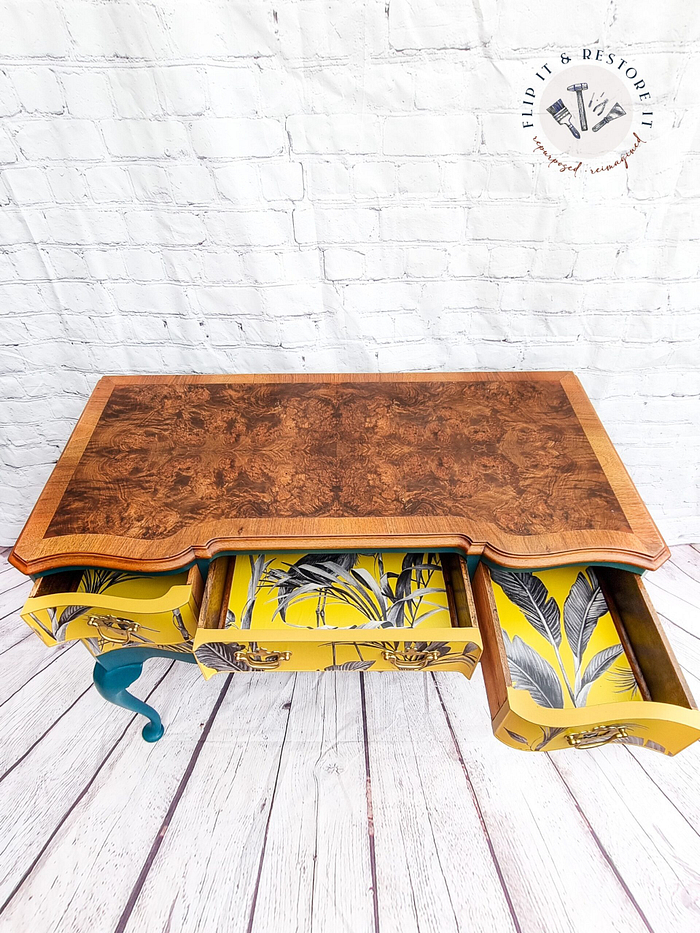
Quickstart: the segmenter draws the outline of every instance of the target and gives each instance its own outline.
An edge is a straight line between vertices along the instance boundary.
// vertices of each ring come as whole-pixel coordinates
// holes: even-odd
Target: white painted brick
[[[385,198],[393,196],[396,190],[396,169],[393,162],[377,162],[365,161],[355,165],[353,169],[353,184],[355,196],[359,199],[372,198]]]
[[[29,160],[99,160],[104,158],[105,148],[98,129],[90,120],[70,120],[36,121],[19,125],[16,140],[22,155]]]
[[[65,109],[65,103],[62,89],[54,72],[50,69],[45,67],[25,68],[13,69],[12,80],[23,109],[28,113],[49,114],[61,114]]]
[[[440,187],[440,168],[437,162],[423,160],[423,161],[400,164],[398,168],[398,178],[399,192],[405,196],[420,198],[433,197],[438,194]]]
[[[126,169],[113,164],[85,168],[85,178],[91,195],[96,201],[115,202],[130,201],[134,196],[129,174]]]
[[[124,218],[118,211],[107,211],[51,208],[46,210],[45,214],[49,235],[56,244],[77,244],[92,245],[96,243],[115,244],[124,242],[127,238]]]
[[[291,217],[289,213],[279,210],[257,211],[231,211],[208,211],[204,218],[208,242],[218,245],[234,245],[238,246],[255,245],[279,245],[293,242]]]
[[[267,162],[260,165],[260,180],[263,197],[267,200],[273,201],[278,200],[301,200],[304,195],[303,173],[301,162],[289,162],[271,163]]]
[[[490,252],[489,275],[497,277],[522,277],[531,274],[535,256],[535,249],[516,246],[500,246],[493,248]]]
[[[352,181],[349,168],[337,159],[333,161],[306,162],[304,166],[305,183],[308,195],[313,200],[327,200],[352,199]]]
[[[341,307],[337,294],[332,286],[321,283],[301,283],[270,287],[263,290],[264,305],[268,312],[278,318],[289,315],[297,315],[301,317],[313,314],[339,311]]]
[[[408,276],[421,278],[426,277],[436,277],[446,275],[448,263],[448,253],[444,249],[426,246],[407,249],[405,253],[405,269]]]
[[[168,120],[121,119],[101,121],[101,127],[109,154],[117,157],[134,158],[180,158],[190,154],[190,148],[185,127],[179,122]]]
[[[86,249],[83,254],[86,263],[91,277],[98,281],[117,280],[127,278],[126,269],[123,254],[119,251],[111,249]]]
[[[154,209],[152,210],[128,210],[125,215],[126,224],[131,241],[136,244],[196,246],[202,243],[207,235],[202,218],[193,213],[182,211],[163,211]]]
[[[5,170],[2,175],[4,182],[11,195],[14,202],[19,205],[28,204],[33,204],[52,200],[52,194],[44,170],[33,167],[20,167]]]
[[[17,3],[12,0],[6,0],[0,6],[0,21],[2,25],[0,32],[0,56],[25,56],[29,57],[42,56],[57,57],[69,54],[70,48],[69,37],[57,6],[47,4],[42,0],[25,0],[21,3]]]
[[[247,67],[215,67],[208,70],[209,101],[212,113],[217,117],[266,116],[268,111],[261,107],[260,77],[258,71]]]
[[[366,48],[366,34],[365,9],[363,4],[348,4],[340,0],[307,0],[300,4],[280,4],[278,11],[278,35],[287,58],[309,59],[343,57],[350,55],[362,55]]]
[[[475,199],[480,197],[487,188],[488,168],[482,161],[470,160],[471,161],[449,162],[443,166],[443,192],[446,198],[465,199]]]
[[[272,284],[289,284],[295,282],[318,282],[321,275],[321,253],[315,248],[296,248],[288,249],[277,249],[273,251],[268,249],[254,249],[246,251],[241,256],[245,280],[249,282],[263,285]]]
[[[377,240],[379,231],[378,212],[370,209],[354,208],[322,208],[309,205],[296,208],[293,213],[294,235],[297,242],[301,244],[358,242]]]
[[[46,259],[42,252],[33,245],[23,248],[14,249],[8,258],[15,274],[9,277],[13,280],[17,278],[21,280],[45,280],[51,277],[52,269],[47,264]]]
[[[222,198],[240,204],[259,202],[261,198],[260,165],[255,162],[245,162],[239,161],[223,165],[212,165],[212,172],[218,191]]]
[[[122,254],[128,277],[137,282],[161,282],[166,278],[164,265],[160,251],[148,250],[141,248],[125,249]]]
[[[646,228],[646,218],[642,211],[634,207],[604,204],[598,205],[568,203],[564,209],[556,224],[555,235],[561,242],[574,243],[629,242],[643,236]]]
[[[152,116],[158,117],[162,115],[162,109],[153,73],[150,68],[121,68],[113,71],[110,77],[111,88],[117,116],[128,118],[148,118]]]
[[[315,115],[297,115],[289,117],[285,123],[290,137],[293,151],[297,153],[344,153],[357,154],[378,152],[380,147],[380,122],[376,116],[365,114],[319,114]]]
[[[162,249],[162,256],[167,276],[172,281],[186,283],[200,281],[202,274],[203,257],[201,251],[187,248],[179,249]]]
[[[117,283],[111,286],[111,292],[117,308],[122,311],[140,314],[147,314],[166,315],[180,313],[187,310],[188,306],[184,291],[175,284],[153,284]]]
[[[20,111],[21,107],[20,101],[12,82],[6,71],[0,71],[0,116],[4,117],[16,115]]]
[[[211,173],[206,165],[199,163],[185,163],[167,168],[173,197],[176,202],[186,204],[198,204],[211,202],[217,200],[217,191]]]
[[[306,84],[302,87],[294,72],[291,72],[282,58],[257,59],[259,92],[259,107],[260,113],[266,116],[274,116],[285,117],[293,113],[303,112],[306,108],[305,95]],[[348,108],[340,108],[345,112]]]
[[[192,141],[195,152],[200,158],[230,158],[279,155],[284,150],[285,138],[282,125],[279,121],[267,118],[257,119],[205,119],[195,121],[192,126]]]
[[[5,210],[2,214],[2,221],[0,225],[0,245],[24,243],[34,243],[45,240],[48,234],[48,230],[45,212],[31,209],[19,211]]]
[[[66,278],[87,279],[90,274],[87,263],[79,250],[50,246],[42,248],[42,253],[45,258],[46,266],[53,278]]]
[[[390,43],[393,49],[399,50],[418,49],[463,49],[475,46],[484,32],[484,15],[489,9],[488,5],[475,6],[456,0],[393,0],[388,6]]]
[[[0,164],[11,164],[17,162],[17,153],[15,147],[6,130],[0,125]]]
[[[123,59],[149,59],[168,54],[166,35],[161,26],[155,7],[144,4],[135,5],[127,2],[113,2],[97,5],[86,0],[66,0],[62,6],[67,25],[79,55]]]
[[[616,243],[607,246],[579,249],[574,267],[574,276],[579,279],[590,280],[598,280],[613,277],[618,259],[619,247]]]
[[[60,79],[64,89],[68,112],[74,117],[78,118],[99,119],[112,117],[114,113],[109,76],[93,69],[87,69],[83,71],[62,72]]]
[[[459,117],[423,114],[387,117],[384,123],[383,134],[383,152],[390,155],[436,155],[447,154],[454,155],[472,153],[476,146],[478,126],[476,117],[469,112]]]
[[[228,59],[232,58],[271,55],[275,48],[274,24],[271,10],[267,4],[233,4],[220,0],[179,0],[162,11],[173,53],[178,58],[200,57]]]
[[[464,231],[464,212],[458,207],[389,207],[381,209],[381,235],[383,240],[448,242],[460,239]]]
[[[331,280],[357,279],[362,278],[364,268],[364,255],[361,251],[342,248],[330,248],[323,251],[325,276]]]
[[[464,246],[451,247],[448,269],[451,276],[462,277],[483,276],[486,272],[489,261],[489,250],[485,243],[470,243]]]
[[[420,283],[367,282],[346,285],[343,289],[343,302],[346,309],[360,313],[369,309],[374,312],[385,311],[413,310],[419,307],[423,288]]]
[[[571,248],[559,248],[548,246],[544,246],[536,249],[536,255],[532,271],[535,276],[553,279],[565,279],[571,276],[578,255],[577,251]]]
[[[169,181],[169,176],[165,168],[154,164],[143,163],[129,166],[128,171],[136,198],[140,201],[147,201],[168,202],[172,200]]]
[[[365,255],[365,278],[380,281],[401,278],[405,271],[405,249],[401,247],[383,245],[363,250]]]
[[[259,289],[247,286],[210,286],[192,289],[192,295],[196,300],[202,313],[209,315],[222,316],[237,314],[248,314],[258,318],[262,317],[263,303],[262,293]]]
[[[533,170],[531,165],[520,163],[503,163],[493,165],[490,171],[488,185],[488,193],[491,198],[506,198],[511,199],[528,197],[532,194],[533,184]]]
[[[190,66],[171,66],[171,67],[154,69],[153,74],[162,111],[167,114],[177,116],[192,116],[202,114],[205,110],[207,105],[206,90],[206,81],[204,69]]]
[[[88,188],[82,170],[70,164],[54,164],[46,168],[46,176],[55,201],[71,204],[87,201],[89,197]]]
[[[469,209],[467,220],[467,234],[478,239],[529,241],[540,241],[548,239],[553,235],[557,217],[557,209],[552,206],[527,202],[519,205],[516,213],[509,204],[496,203],[488,205],[481,203]],[[560,239],[567,239],[562,233]]]
[[[218,284],[233,283],[241,283],[244,279],[242,256],[231,248],[221,253],[209,252],[205,253],[203,259],[203,274],[206,281]]]

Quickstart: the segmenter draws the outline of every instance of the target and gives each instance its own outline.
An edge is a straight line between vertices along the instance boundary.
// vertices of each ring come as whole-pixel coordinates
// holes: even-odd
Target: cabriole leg
[[[127,688],[138,679],[142,671],[142,663],[129,663],[119,666],[104,667],[97,659],[92,677],[98,692],[105,699],[114,704],[143,715],[150,720],[142,730],[142,737],[148,742],[155,742],[162,737],[164,730],[159,714],[151,707],[128,692]]]

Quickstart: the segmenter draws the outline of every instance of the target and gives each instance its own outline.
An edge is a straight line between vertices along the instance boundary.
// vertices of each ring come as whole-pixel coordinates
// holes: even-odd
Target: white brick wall
[[[555,15],[548,0],[353,0],[147,0],[0,0],[0,544],[13,542],[99,375],[105,372],[197,372],[524,369],[573,369],[577,371],[655,518],[670,541],[700,540],[700,108],[700,7],[681,0],[584,0]],[[627,172],[584,178],[565,178],[524,147],[517,124],[521,92],[542,60],[584,45],[625,53],[641,66],[654,95],[654,137]]]

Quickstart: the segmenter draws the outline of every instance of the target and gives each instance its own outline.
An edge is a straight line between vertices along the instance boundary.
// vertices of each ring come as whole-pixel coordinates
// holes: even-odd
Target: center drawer
[[[482,666],[495,736],[516,749],[545,752],[561,748],[590,748],[614,742],[643,746],[672,756],[700,737],[700,715],[639,575],[616,568],[579,565],[534,572],[491,568],[481,562],[473,578],[474,596],[484,643]]]
[[[207,679],[217,672],[261,670],[315,671],[454,670],[470,677],[479,659],[482,647],[466,564],[455,554],[385,552],[372,554],[337,552],[245,554],[215,559],[210,568],[194,645],[195,657]]]

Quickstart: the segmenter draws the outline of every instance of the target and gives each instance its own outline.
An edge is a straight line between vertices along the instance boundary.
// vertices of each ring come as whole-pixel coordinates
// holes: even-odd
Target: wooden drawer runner
[[[371,554],[339,553],[274,553],[217,558],[211,565],[194,645],[195,657],[207,679],[217,672],[260,670],[338,671],[433,670],[457,670],[470,677],[480,656],[481,644],[466,565],[456,554],[387,553]]]
[[[563,748],[590,748],[609,743],[627,743],[673,755],[700,737],[700,716],[639,575],[615,568],[579,565],[535,572],[506,570],[479,564],[472,584],[484,648],[482,666],[495,734],[504,743],[521,750],[546,751]]]
[[[82,569],[57,573],[38,578],[21,613],[22,617],[47,645],[76,640],[84,641],[93,654],[127,646],[167,646],[169,650],[191,651],[204,587],[199,569],[194,565],[190,570],[170,575],[148,575],[101,569]]]

